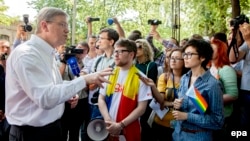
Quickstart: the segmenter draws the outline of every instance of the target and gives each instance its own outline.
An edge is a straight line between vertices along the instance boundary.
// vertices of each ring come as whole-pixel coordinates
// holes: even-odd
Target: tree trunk
[[[240,8],[240,4],[239,0],[231,0],[232,10],[232,18],[236,18],[235,17],[240,15],[241,9]]]

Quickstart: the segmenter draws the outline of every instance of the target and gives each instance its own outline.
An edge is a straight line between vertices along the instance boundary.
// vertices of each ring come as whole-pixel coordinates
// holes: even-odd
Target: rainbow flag
[[[197,109],[201,114],[204,114],[206,112],[208,105],[206,101],[202,96],[200,92],[199,92],[197,88],[196,88],[192,85],[188,90],[186,93],[187,96],[189,96],[192,102]]]

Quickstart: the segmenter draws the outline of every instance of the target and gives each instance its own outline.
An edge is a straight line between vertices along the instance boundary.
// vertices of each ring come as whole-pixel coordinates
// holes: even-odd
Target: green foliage
[[[4,4],[3,0],[0,0],[0,25],[9,25],[14,22],[17,21],[17,17],[11,17],[5,14],[5,13],[8,9],[8,7],[4,5]]]
[[[163,38],[170,38],[172,35],[172,27],[171,29],[172,21],[172,1],[152,0],[144,0],[140,1],[130,0],[77,0],[77,14],[75,18],[76,20],[76,38],[77,42],[86,39],[87,31],[85,20],[86,16],[98,17],[102,20],[98,22],[93,22],[93,31],[96,35],[101,27],[114,27],[114,25],[109,26],[107,23],[107,19],[111,17],[117,17],[121,24],[124,29],[127,37],[131,31],[136,29],[140,30],[145,37],[149,33],[150,27],[147,23],[148,19],[158,19],[162,21],[162,23],[158,28],[159,32]],[[231,0],[180,0],[180,18],[181,22],[180,35],[180,39],[184,38],[189,37],[193,34],[200,34],[203,36],[210,36],[216,32],[228,32],[228,20],[231,16]],[[34,0],[29,3],[37,10],[39,10],[43,7],[48,6],[52,6],[61,8],[67,12],[72,18],[73,4],[74,0]],[[240,3],[242,12],[250,16],[249,10],[250,6],[250,0],[240,0]]]

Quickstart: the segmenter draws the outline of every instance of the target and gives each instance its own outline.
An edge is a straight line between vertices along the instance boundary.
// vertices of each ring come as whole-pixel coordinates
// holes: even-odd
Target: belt
[[[185,128],[181,128],[182,131],[195,134],[195,133],[200,132],[206,132],[206,130],[201,130],[203,129],[197,130],[193,130]]]
[[[61,123],[60,119],[57,120],[44,126],[38,127],[30,126],[26,125],[20,126],[14,125],[10,125],[14,128],[24,130],[33,130],[40,129],[44,129],[56,126],[60,126],[61,124]]]

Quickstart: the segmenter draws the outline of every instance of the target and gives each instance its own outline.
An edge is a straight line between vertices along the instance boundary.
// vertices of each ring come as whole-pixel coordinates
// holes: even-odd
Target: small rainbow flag
[[[204,114],[206,112],[208,105],[206,101],[202,96],[200,92],[192,85],[188,90],[186,93],[186,95],[190,97],[191,100],[197,109],[201,114]]]

